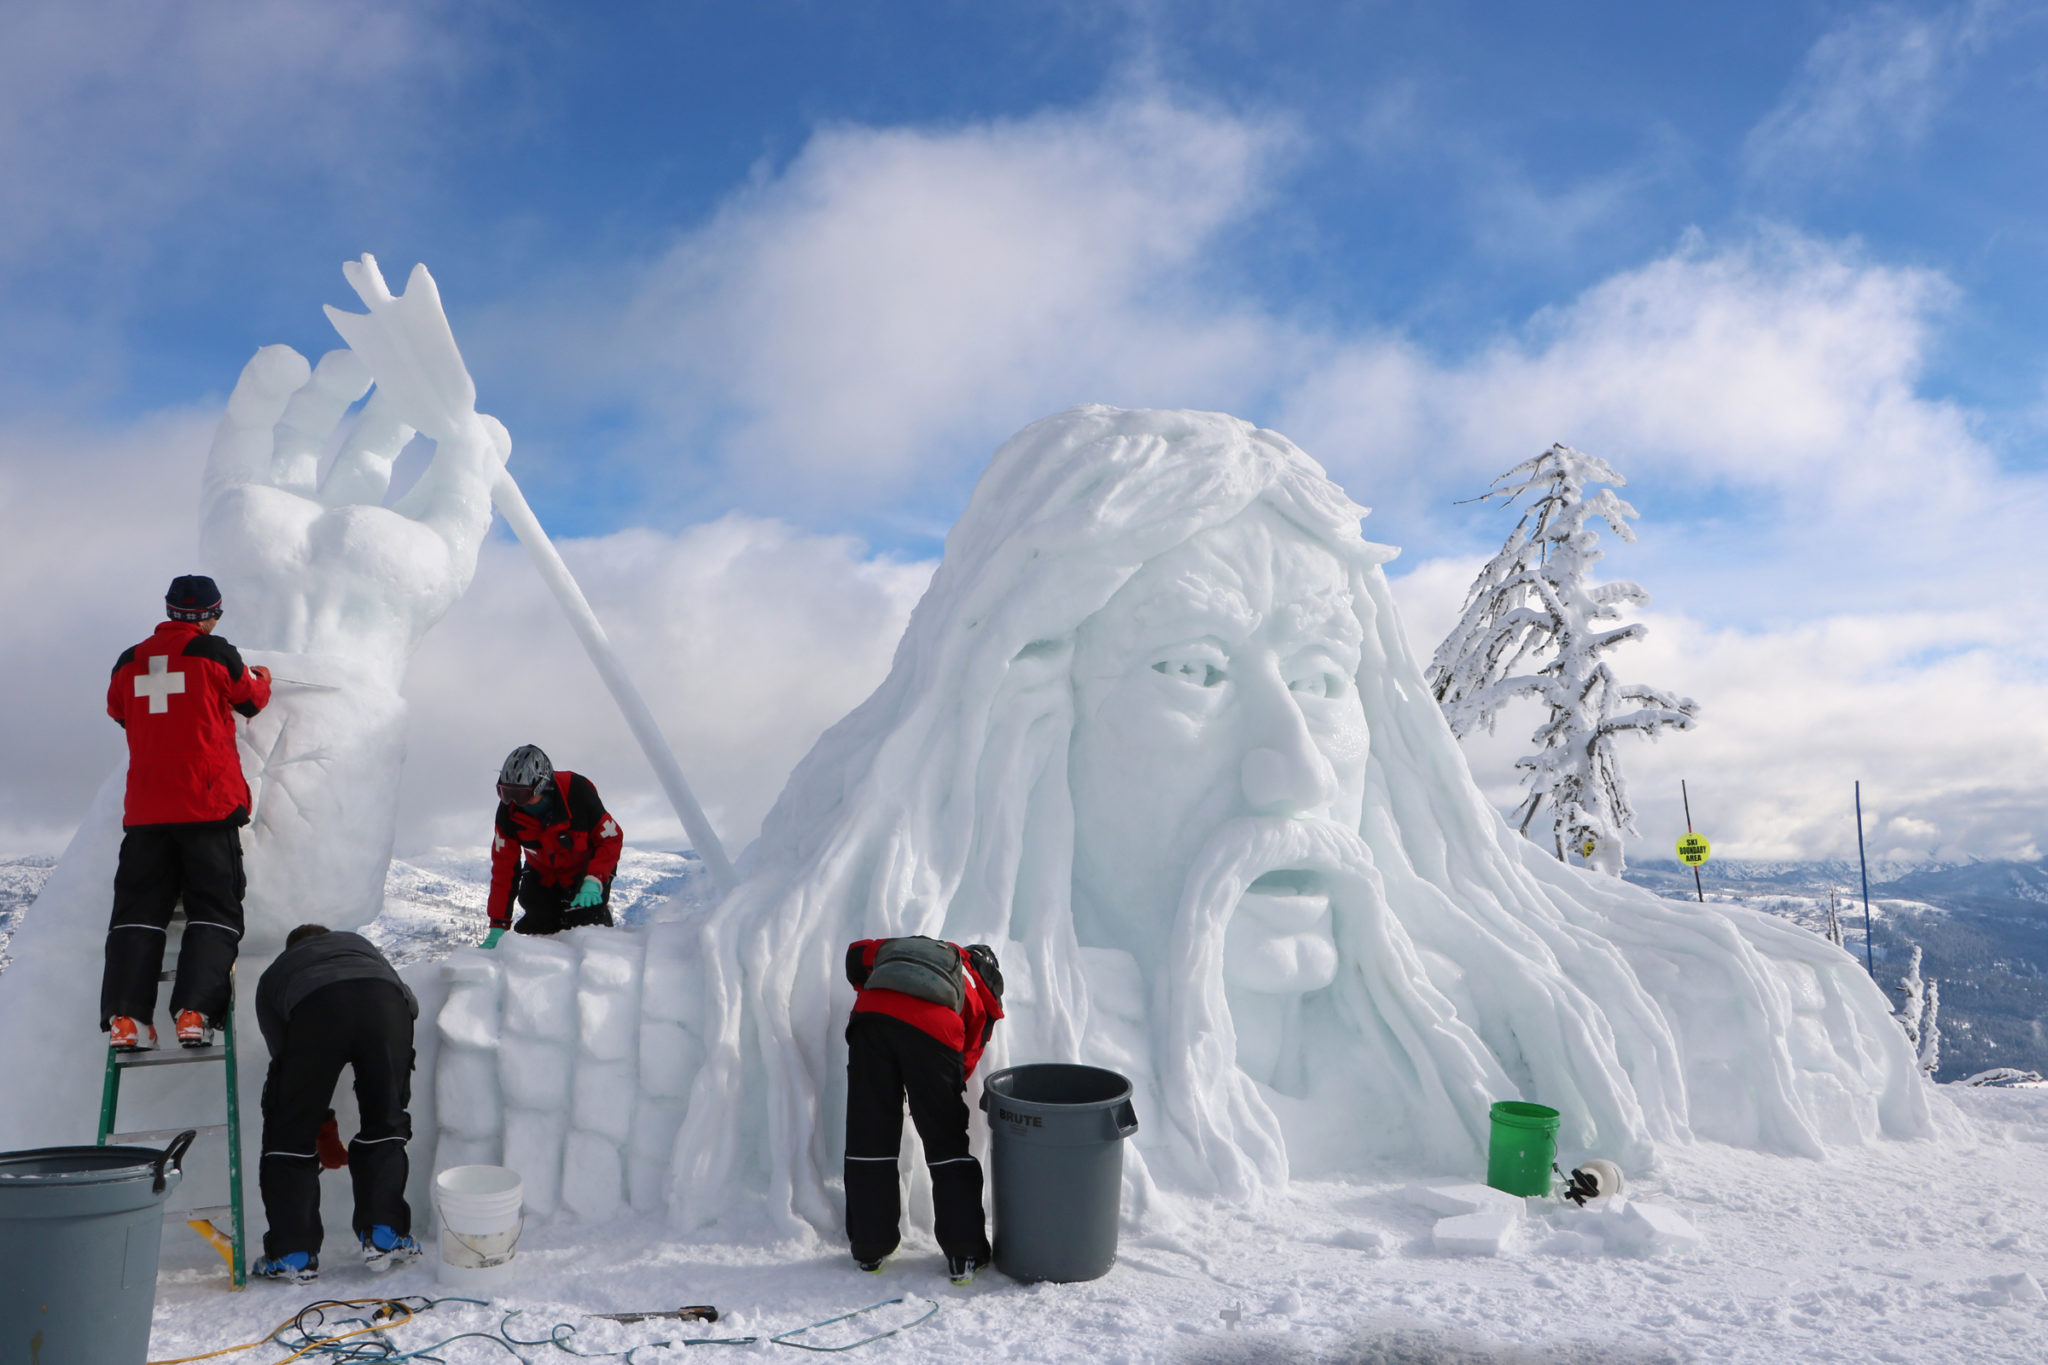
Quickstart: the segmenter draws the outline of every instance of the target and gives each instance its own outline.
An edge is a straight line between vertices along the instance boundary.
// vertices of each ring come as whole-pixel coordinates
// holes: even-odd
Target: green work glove
[[[594,876],[586,876],[576,895],[569,904],[569,908],[579,910],[597,907],[603,900],[603,886],[599,879]]]
[[[506,931],[504,928],[494,926],[489,931],[481,946],[485,949],[490,949],[495,947]]]

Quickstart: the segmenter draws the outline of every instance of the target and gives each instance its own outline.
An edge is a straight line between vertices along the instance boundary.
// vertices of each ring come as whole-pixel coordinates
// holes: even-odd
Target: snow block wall
[[[677,1092],[693,1067],[689,1034],[678,1021],[642,1018],[642,975],[661,966],[647,958],[644,934],[589,928],[547,938],[506,937],[497,950],[465,949],[439,964],[448,994],[434,1022],[440,1052],[433,1081],[438,1128],[432,1170],[467,1164],[503,1164],[521,1173],[528,1212],[603,1221],[628,1207],[659,1208],[663,1202],[669,1154],[684,1104]]]
[[[441,1034],[447,1086],[474,1109],[442,1112],[440,1165],[497,1154],[526,1177],[530,1207],[598,1218],[618,1206],[663,1207],[683,1230],[759,1223],[788,1234],[837,1226],[844,1097],[845,943],[910,932],[994,945],[1003,960],[1008,1015],[982,1065],[1079,1060],[1132,1077],[1142,1125],[1126,1157],[1128,1206],[1175,1194],[1247,1200],[1299,1173],[1340,1173],[1385,1158],[1468,1180],[1483,1169],[1490,1102],[1521,1097],[1560,1108],[1564,1157],[1607,1156],[1634,1170],[1693,1136],[1820,1157],[1830,1144],[1933,1135],[1945,1121],[1877,987],[1838,947],[1765,916],[1674,902],[1564,865],[1512,832],[1482,797],[1407,645],[1381,565],[1395,553],[1361,538],[1362,509],[1286,438],[1221,414],[1080,407],[1027,427],[992,457],[878,691],[822,737],[791,777],[730,896],[642,931],[594,930],[457,957]]]

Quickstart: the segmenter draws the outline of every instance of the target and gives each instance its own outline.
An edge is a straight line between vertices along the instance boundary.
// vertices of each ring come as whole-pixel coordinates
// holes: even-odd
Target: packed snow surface
[[[1170,1230],[1125,1236],[1116,1268],[1094,1283],[1024,1286],[988,1270],[967,1291],[952,1290],[930,1237],[916,1231],[878,1277],[856,1272],[840,1242],[812,1235],[753,1245],[676,1240],[659,1217],[530,1225],[518,1252],[523,1277],[487,1308],[445,1304],[391,1335],[404,1350],[500,1324],[512,1308],[511,1335],[537,1341],[558,1321],[577,1327],[576,1348],[592,1352],[679,1338],[774,1334],[904,1294],[940,1305],[931,1320],[846,1358],[941,1365],[964,1361],[1333,1362],[1361,1365],[1653,1365],[1671,1362],[1983,1365],[2040,1361],[2048,1314],[2038,1290],[2048,1275],[2048,1091],[1956,1091],[1977,1140],[1966,1145],[1914,1141],[1865,1145],[1817,1163],[1701,1143],[1673,1147],[1656,1174],[1629,1172],[1631,1201],[1682,1216],[1702,1237],[1698,1249],[1625,1250],[1578,1229],[1593,1222],[1555,1206],[1525,1214],[1497,1257],[1438,1253],[1431,1244],[1439,1213],[1415,1201],[1409,1176],[1382,1169],[1332,1181],[1302,1181],[1255,1206],[1205,1205]],[[318,1285],[226,1293],[219,1267],[193,1238],[171,1228],[150,1357],[169,1358],[254,1339],[315,1298],[439,1293],[424,1266],[374,1278],[330,1235]],[[585,1315],[703,1303],[722,1310],[718,1324],[607,1324]],[[752,1346],[638,1351],[635,1361],[795,1358],[763,1340]],[[505,1365],[505,1348],[470,1339],[436,1354],[453,1365]],[[567,1357],[544,1346],[521,1349],[535,1364]]]

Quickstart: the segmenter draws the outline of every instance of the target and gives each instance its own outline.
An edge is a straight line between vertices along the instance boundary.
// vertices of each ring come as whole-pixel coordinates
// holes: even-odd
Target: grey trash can
[[[1007,1068],[988,1077],[979,1103],[991,1122],[995,1266],[1016,1280],[1072,1282],[1097,1278],[1107,1273],[1115,1261],[1120,1210],[1123,1140],[1138,1129],[1129,1079],[1111,1070],[1072,1064],[1036,1064]]]
[[[140,1365],[147,1358],[166,1198],[182,1178],[179,1163],[195,1135],[188,1130],[162,1150],[129,1146],[78,1146],[0,1153],[0,1362],[41,1365]]]

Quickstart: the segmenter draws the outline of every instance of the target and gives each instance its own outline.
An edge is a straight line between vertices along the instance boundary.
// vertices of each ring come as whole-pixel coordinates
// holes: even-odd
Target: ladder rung
[[[225,1060],[227,1053],[224,1046],[217,1044],[202,1048],[185,1048],[181,1046],[161,1047],[157,1049],[116,1054],[116,1065],[124,1069],[140,1067],[178,1065]]]
[[[199,1138],[224,1134],[228,1131],[227,1124],[191,1127],[181,1127],[159,1130],[111,1134],[108,1139],[108,1145],[162,1145],[186,1131],[193,1131]]]

